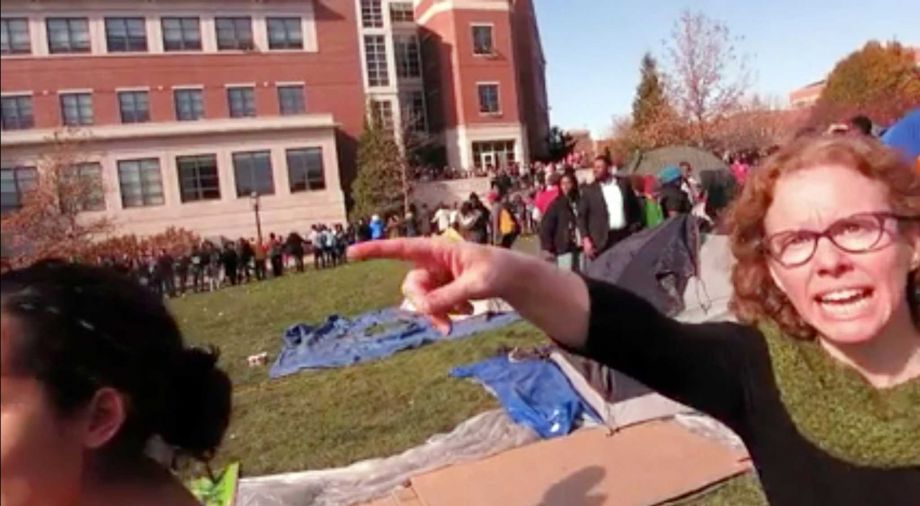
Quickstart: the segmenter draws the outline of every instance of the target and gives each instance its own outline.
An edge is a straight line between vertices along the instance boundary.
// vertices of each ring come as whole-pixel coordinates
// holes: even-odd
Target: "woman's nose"
[[[822,237],[818,239],[815,253],[812,260],[817,269],[819,274],[834,276],[838,276],[852,268],[852,264],[850,254],[842,250],[826,237]]]

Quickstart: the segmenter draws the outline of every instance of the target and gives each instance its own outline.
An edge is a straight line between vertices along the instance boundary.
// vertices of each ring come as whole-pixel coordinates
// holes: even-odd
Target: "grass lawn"
[[[269,381],[266,368],[248,368],[246,357],[266,350],[272,360],[280,348],[282,331],[294,322],[319,322],[331,314],[355,315],[364,311],[396,305],[401,302],[400,284],[407,268],[404,264],[384,261],[348,265],[331,270],[288,275],[282,278],[174,300],[169,305],[191,343],[217,345],[221,351],[221,365],[234,381],[234,410],[230,428],[215,463],[215,469],[232,460],[240,461],[245,476],[342,466],[362,459],[392,455],[424,442],[431,435],[450,430],[463,420],[499,404],[478,385],[448,377],[450,368],[490,356],[502,345],[529,346],[545,343],[539,331],[524,322],[466,339],[439,343],[377,361],[339,369],[305,372]],[[755,479],[746,476],[716,487],[714,491],[679,504],[709,506],[761,504],[750,499],[759,493]],[[536,250],[532,240],[522,241],[518,248],[527,251]]]
[[[396,262],[372,262],[345,266],[332,270],[290,275],[283,278],[175,300],[170,305],[188,339],[193,343],[217,345],[221,351],[221,364],[234,380],[234,410],[232,422],[216,464],[240,459],[246,476],[345,465],[361,459],[391,455],[422,443],[431,435],[452,429],[458,423],[497,404],[480,386],[447,376],[452,367],[490,356],[503,344],[529,346],[543,342],[537,330],[527,324],[517,324],[467,339],[435,344],[374,362],[339,369],[300,373],[269,382],[266,368],[248,368],[245,357],[266,350],[272,358],[280,348],[282,331],[295,322],[318,322],[333,313],[352,315],[371,309],[397,305],[401,300],[400,285],[407,268]]]

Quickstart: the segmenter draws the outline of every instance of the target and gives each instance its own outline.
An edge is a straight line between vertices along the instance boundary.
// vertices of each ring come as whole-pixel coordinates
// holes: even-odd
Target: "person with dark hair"
[[[175,266],[175,270],[178,283],[176,288],[179,293],[184,295],[186,293],[191,260],[187,251],[185,251],[176,259]]]
[[[492,206],[491,213],[491,222],[492,238],[493,244],[507,249],[511,248],[521,232],[521,227],[517,217],[513,209],[510,204],[508,196],[500,192],[496,193],[490,193],[488,198],[490,199]]]
[[[873,123],[871,119],[864,115],[858,115],[851,118],[849,122],[850,131],[866,136],[872,136]]]
[[[252,279],[251,264],[255,253],[251,243],[241,236],[238,242],[238,252],[240,265],[239,268],[239,274],[240,281],[241,283],[245,277],[245,282],[249,283]]]
[[[473,192],[469,197],[470,206],[476,218],[472,225],[469,227],[471,240],[480,244],[488,244],[490,240],[491,218],[491,213],[481,200],[477,193]]]
[[[584,254],[591,260],[642,227],[642,207],[628,180],[624,178],[617,178],[611,171],[610,161],[602,155],[595,158],[593,169],[594,181],[582,190],[578,212],[579,226]]]
[[[427,204],[423,203],[420,208],[417,218],[418,220],[419,234],[424,237],[429,237],[432,233],[431,225],[432,219],[432,215]]]
[[[270,233],[269,241],[269,256],[271,267],[273,277],[279,277],[283,275],[284,268],[283,255],[283,246],[281,238],[273,233]]]
[[[190,260],[190,270],[192,277],[192,290],[196,293],[204,290],[204,277],[207,261],[206,255],[202,248],[202,244],[196,244],[192,250]]]
[[[235,248],[232,242],[228,241],[224,243],[224,249],[221,255],[221,261],[223,266],[225,278],[229,281],[232,286],[236,285],[238,281],[238,276],[239,258]]]
[[[305,253],[304,248],[305,241],[301,235],[295,231],[293,231],[288,235],[286,243],[286,252],[294,259],[297,272],[304,272],[304,260],[303,258]]]
[[[580,249],[578,234],[577,214],[579,198],[577,177],[570,173],[566,173],[559,179],[560,195],[551,203],[544,216],[540,230],[540,237],[541,249],[553,258],[557,266],[563,269],[577,271],[581,270]]]
[[[95,504],[193,506],[199,504],[168,468],[176,457],[187,457],[207,462],[220,445],[230,418],[232,382],[217,366],[218,351],[186,347],[177,324],[160,299],[121,274],[99,267],[45,261],[28,268],[7,272],[0,276],[0,312],[0,390],[2,397],[0,480],[0,504],[72,506]]]
[[[153,278],[156,284],[156,291],[165,297],[175,297],[175,285],[174,258],[165,249],[161,249],[159,254],[156,259]]]

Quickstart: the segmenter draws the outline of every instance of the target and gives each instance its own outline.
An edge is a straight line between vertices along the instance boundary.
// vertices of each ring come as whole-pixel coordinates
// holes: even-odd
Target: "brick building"
[[[123,232],[151,234],[175,224],[208,236],[254,236],[252,193],[257,193],[264,233],[303,230],[315,222],[344,222],[347,189],[355,174],[356,145],[367,111],[392,128],[400,141],[406,132],[425,134],[441,145],[450,166],[526,162],[542,153],[548,127],[543,58],[531,0],[462,0],[399,2],[384,0],[232,0],[217,2],[178,0],[8,0],[2,6],[2,210],[14,213],[28,187],[41,175],[41,156],[50,149],[49,139],[56,134],[81,138],[80,170],[99,179],[103,197],[86,212],[110,215]]]

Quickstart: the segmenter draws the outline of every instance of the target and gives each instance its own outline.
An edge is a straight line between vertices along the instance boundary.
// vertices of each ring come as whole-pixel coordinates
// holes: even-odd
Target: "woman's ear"
[[[86,423],[83,438],[84,447],[95,450],[103,447],[114,439],[124,425],[127,415],[127,408],[125,400],[121,393],[112,388],[106,387],[98,390],[86,407]]]

